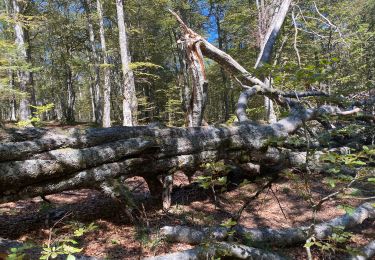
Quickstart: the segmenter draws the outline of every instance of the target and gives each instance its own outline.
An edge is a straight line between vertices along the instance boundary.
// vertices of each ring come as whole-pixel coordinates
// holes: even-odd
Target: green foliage
[[[349,254],[356,255],[360,254],[359,250],[354,249],[347,245],[351,240],[353,236],[353,234],[354,233],[345,231],[344,227],[339,226],[333,228],[333,232],[331,236],[330,236],[324,241],[316,239],[314,236],[307,242],[306,242],[304,246],[305,248],[309,248],[315,246],[321,251],[324,253],[324,252],[328,253],[341,252]]]
[[[58,239],[52,242],[51,237],[48,244],[43,245],[40,258],[38,259],[54,259],[60,256],[66,256],[66,260],[72,260],[76,259],[74,255],[81,252],[83,249],[78,247],[78,240],[82,237],[87,233],[91,232],[97,229],[97,227],[93,222],[87,226],[78,223],[71,223],[68,227],[72,228],[76,228],[71,236],[68,236],[62,239]],[[38,246],[29,244],[24,244],[23,246],[15,248],[11,248],[6,260],[21,260],[25,258],[25,252],[29,249],[35,248]]]
[[[18,247],[10,248],[10,254],[8,254],[6,260],[21,260],[25,259],[26,256],[25,251],[29,249],[34,247],[33,245],[29,244],[25,244],[20,247]]]
[[[51,244],[47,244],[43,246],[40,259],[54,259],[60,256],[66,256],[66,259],[72,260],[76,259],[74,255],[81,252],[83,249],[76,246],[79,244],[77,240],[87,233],[96,230],[97,226],[93,223],[89,224],[91,225],[86,226],[78,224],[79,227],[73,231],[73,233],[71,236],[64,239],[53,241],[55,242]],[[70,226],[72,227],[77,226],[77,223],[72,223]]]
[[[209,188],[213,189],[216,186],[222,187],[222,191],[224,191],[227,184],[227,177],[221,175],[225,174],[224,175],[228,173],[230,169],[230,167],[226,165],[223,161],[218,161],[220,162],[208,163],[207,163],[203,165],[204,171],[204,175],[200,176],[197,177],[197,182],[199,186],[205,189],[209,189]]]
[[[355,208],[349,205],[339,205],[338,207],[339,209],[343,209],[346,213],[346,214],[350,215],[354,213],[355,209]]]
[[[42,118],[43,114],[47,112],[52,110],[54,108],[54,104],[50,103],[51,104],[48,104],[40,106],[34,106],[30,105],[30,107],[34,109],[33,116],[30,116],[28,120],[19,121],[17,124],[18,127],[26,127],[31,125],[36,126],[42,126],[43,122],[42,123]]]
[[[136,237],[134,238],[140,242],[141,246],[146,248],[152,251],[155,251],[163,242],[163,241],[162,237],[158,235],[154,236],[151,234],[150,229],[142,226],[137,226],[136,233]]]

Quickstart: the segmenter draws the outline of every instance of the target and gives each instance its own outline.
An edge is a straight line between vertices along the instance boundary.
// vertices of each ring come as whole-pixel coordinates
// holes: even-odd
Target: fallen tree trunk
[[[12,143],[0,144],[0,149],[8,152],[0,154],[2,161],[0,165],[0,202],[5,202],[61,192],[67,190],[84,188],[101,189],[101,184],[113,179],[121,177],[129,178],[135,176],[142,176],[149,185],[150,191],[156,195],[160,193],[163,185],[158,180],[158,175],[172,173],[177,170],[184,170],[187,174],[194,173],[203,163],[218,161],[223,159],[232,160],[237,163],[254,162],[261,165],[281,165],[285,167],[292,165],[302,165],[305,159],[304,153],[295,153],[274,148],[269,148],[270,140],[287,137],[290,131],[298,127],[303,122],[294,115],[291,121],[284,119],[274,124],[268,125],[259,125],[246,122],[234,126],[185,128],[120,127],[103,129],[89,130],[85,133],[61,135],[55,135],[51,132],[47,133],[48,138]],[[25,157],[22,161],[21,156]]]
[[[256,248],[238,244],[234,243],[221,242],[217,243],[213,243],[207,246],[202,246],[187,250],[170,254],[153,257],[145,258],[145,260],[173,260],[177,259],[182,260],[197,260],[214,259],[222,257],[230,257],[236,259],[246,259],[261,260],[265,259],[274,260],[281,260],[286,258],[281,256],[274,253]]]
[[[360,249],[361,254],[360,255],[352,256],[348,259],[355,260],[360,260],[373,259],[371,258],[375,256],[375,240],[373,240],[361,250]]]
[[[232,228],[218,227],[207,228],[200,230],[188,227],[178,226],[166,226],[161,229],[161,233],[169,242],[179,242],[193,244],[199,244],[205,241],[223,241],[228,239],[230,231],[235,231],[234,234],[235,238],[239,241],[244,241],[249,237],[252,244],[264,244],[276,246],[287,246],[304,243],[309,237],[313,236],[318,239],[324,239],[333,234],[335,227],[341,227],[348,229],[357,225],[360,224],[367,219],[375,219],[375,207],[370,203],[365,203],[360,206],[351,214],[347,214],[316,225],[293,228],[278,229],[262,228],[246,228],[239,225]]]

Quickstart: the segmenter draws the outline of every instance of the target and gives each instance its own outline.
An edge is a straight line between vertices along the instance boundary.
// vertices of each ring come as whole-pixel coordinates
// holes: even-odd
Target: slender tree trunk
[[[228,78],[223,68],[220,68],[221,75],[223,80],[224,89],[223,93],[224,111],[224,119],[226,122],[229,118],[230,111],[229,110],[229,98],[228,93],[229,95],[228,82]],[[219,49],[226,51],[227,51],[224,47],[224,41],[225,37],[223,37],[223,33],[222,33],[220,21],[220,7],[216,5],[216,10],[215,17],[217,30],[218,40],[218,45]]]
[[[277,10],[274,10],[273,17],[266,33],[264,34],[266,26],[267,17],[265,13],[265,9],[263,0],[261,3],[257,0],[256,2],[258,10],[258,22],[260,46],[260,51],[255,67],[256,68],[262,67],[264,63],[269,63],[271,59],[272,51],[288,11],[292,1],[290,0],[283,0]],[[272,101],[268,97],[264,97],[265,111],[266,120],[270,123],[276,122],[277,118],[274,110],[274,106]],[[264,80],[266,84],[272,87],[272,80],[270,77]]]
[[[13,96],[10,102],[10,115],[9,119],[12,121],[16,121],[16,99],[14,95]],[[14,75],[13,71],[9,70],[8,74],[9,76],[9,87],[10,89],[14,89]]]
[[[91,50],[91,61],[93,64],[94,71],[94,75],[92,85],[92,91],[93,103],[92,101],[94,115],[93,116],[93,121],[96,123],[101,124],[102,120],[102,100],[100,88],[100,70],[98,60],[98,56],[96,48],[95,37],[92,18],[91,17],[91,7],[92,5],[91,0],[83,0],[82,2],[85,9],[87,18],[88,26],[89,38]]]
[[[103,91],[104,93],[103,98],[104,96],[103,118],[103,127],[111,127],[111,88],[110,75],[111,73],[109,65],[109,58],[107,52],[105,34],[104,26],[103,11],[101,0],[97,0],[97,9],[99,21],[99,28],[101,47],[103,55],[104,75],[104,86]]]
[[[130,67],[130,63],[131,61],[125,24],[124,19],[123,3],[122,0],[116,0],[116,6],[118,23],[119,35],[119,42],[121,57],[123,77],[123,97],[124,95],[123,104],[123,125],[128,126],[137,125],[137,108],[138,104],[136,96],[134,77],[133,71]]]
[[[26,48],[25,43],[25,37],[24,32],[22,28],[22,24],[17,17],[20,13],[20,8],[18,0],[12,0],[14,13],[15,25],[14,23],[15,37],[16,37],[15,42],[17,46],[19,54],[26,63],[28,57]],[[20,90],[29,94],[30,90],[29,91],[30,77],[30,72],[23,70],[25,69],[20,69],[17,73],[19,78]],[[30,105],[30,101],[28,97],[20,99],[19,114],[19,119],[23,121],[28,119],[31,114]]]
[[[73,83],[73,77],[71,68],[67,65],[67,69],[66,73],[67,73],[66,77],[67,91],[67,99],[66,118],[67,122],[71,123],[75,121],[74,107],[75,105],[75,93]]]

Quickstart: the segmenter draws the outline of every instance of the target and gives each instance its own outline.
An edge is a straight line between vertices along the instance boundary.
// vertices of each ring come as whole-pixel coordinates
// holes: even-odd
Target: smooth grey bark
[[[109,59],[107,51],[104,26],[103,8],[101,0],[97,0],[97,8],[99,23],[99,32],[100,36],[101,48],[103,56],[104,83],[103,90],[103,103],[104,101],[103,108],[103,127],[111,127],[111,86],[110,75],[111,73],[109,65]]]
[[[131,61],[127,35],[126,32],[126,28],[124,19],[123,0],[116,0],[116,7],[118,24],[119,34],[119,42],[121,58],[123,78],[123,126],[130,126],[137,125],[137,108],[138,104],[137,100],[135,87],[134,76],[133,72],[130,66]]]
[[[177,259],[182,260],[199,260],[214,259],[222,257],[229,257],[233,259],[243,259],[262,260],[266,259],[273,260],[281,260],[285,258],[272,252],[235,243],[221,242],[216,243],[212,243],[207,246],[202,246],[191,249],[169,254],[165,255],[157,256],[153,257],[145,258],[145,260],[173,260]]]
[[[333,234],[335,227],[339,226],[348,229],[360,224],[369,219],[375,219],[375,207],[370,203],[364,203],[357,208],[352,214],[345,214],[329,221],[311,226],[305,226],[301,227],[280,229],[262,228],[248,228],[238,225],[230,229],[223,227],[215,227],[199,229],[181,226],[166,226],[161,229],[161,233],[165,238],[171,242],[179,242],[193,244],[199,244],[205,241],[223,241],[227,239],[229,231],[235,231],[234,236],[239,241],[246,240],[246,237],[251,237],[252,244],[264,244],[276,246],[288,246],[305,243],[308,238],[313,235],[318,239],[324,239]]]
[[[267,33],[264,38],[261,49],[260,53],[258,56],[257,61],[255,65],[256,68],[260,66],[264,63],[269,62],[271,59],[272,51],[276,41],[287,14],[292,1],[293,0],[283,0],[278,10],[274,16],[267,32]]]
[[[262,67],[264,63],[269,63],[271,59],[273,47],[274,47],[275,43],[285,19],[288,11],[291,4],[292,0],[283,0],[278,9],[274,11],[273,17],[266,34],[264,34],[265,26],[265,16],[264,5],[260,5],[258,0],[257,3],[256,1],[259,15],[258,21],[260,44],[260,52],[257,59],[256,63],[254,67],[256,69]],[[267,122],[272,123],[276,122],[277,120],[273,102],[267,95],[264,99],[264,103],[266,114],[265,113]],[[265,83],[272,89],[272,78],[270,77],[265,79]]]
[[[88,29],[90,46],[91,48],[90,59],[93,65],[93,72],[94,76],[90,83],[91,90],[90,91],[92,99],[93,118],[93,122],[100,124],[102,123],[102,100],[100,88],[100,75],[99,58],[97,53],[95,37],[93,23],[91,16],[91,7],[92,5],[91,0],[83,0],[82,3],[85,9],[87,22],[87,27]]]
[[[374,240],[370,242],[370,243],[360,250],[361,251],[361,255],[352,256],[347,259],[354,260],[363,260],[372,259],[373,256],[375,256],[375,240]]]
[[[290,116],[271,125],[257,125],[249,123],[243,123],[230,127],[170,128],[134,127],[124,127],[93,129],[86,132],[73,132],[69,134],[54,134],[50,132],[35,133],[35,140],[12,143],[0,144],[0,176],[1,182],[0,201],[4,202],[27,198],[69,190],[83,188],[97,188],[108,179],[123,177],[128,178],[135,176],[141,176],[149,183],[158,183],[162,188],[162,183],[157,181],[159,175],[180,170],[184,171],[188,174],[193,173],[204,163],[222,160],[233,160],[238,163],[254,162],[256,164],[271,166],[288,167],[289,163],[298,164],[306,157],[273,148],[267,148],[271,139],[286,137],[300,127],[307,120],[311,120],[320,116],[337,113],[330,108],[325,107],[314,110],[308,110],[300,114],[295,113]],[[156,193],[161,189],[155,188]]]
[[[28,57],[26,48],[24,30],[23,32],[22,24],[18,18],[18,15],[20,15],[20,4],[19,0],[12,0],[13,8],[13,16],[15,20],[14,26],[15,34],[16,39],[15,40],[19,54],[25,63],[27,62],[27,57]],[[24,69],[20,69],[17,73],[19,81],[20,89],[24,93],[31,95],[29,87],[30,81],[30,73]],[[20,99],[19,108],[19,118],[22,122],[28,120],[31,114],[29,97],[24,97]]]

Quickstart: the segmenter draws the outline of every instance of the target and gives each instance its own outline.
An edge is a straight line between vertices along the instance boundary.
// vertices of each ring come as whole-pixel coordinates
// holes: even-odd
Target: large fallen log
[[[101,185],[109,180],[124,177],[142,176],[148,184],[151,192],[159,193],[162,185],[158,180],[157,175],[171,173],[177,170],[182,170],[187,173],[194,172],[204,163],[226,159],[238,162],[255,162],[262,165],[273,165],[282,164],[286,167],[298,159],[298,152],[295,157],[291,152],[286,153],[274,148],[269,150],[270,140],[287,137],[289,133],[293,132],[301,126],[306,118],[305,112],[299,115],[296,113],[272,125],[260,125],[246,122],[231,126],[183,128],[119,127],[107,129],[93,129],[78,133],[76,132],[56,135],[49,131],[44,138],[20,142],[0,144],[0,157],[0,193],[0,202],[7,202],[37,196],[57,193],[62,191],[83,188],[101,189]],[[330,114],[332,110],[322,110],[328,113],[321,113],[321,109],[315,116],[310,115],[308,119],[312,119],[322,114]]]
[[[346,214],[335,218],[329,221],[314,225],[301,227],[280,229],[262,228],[246,228],[240,225],[238,225],[232,228],[218,227],[205,228],[200,230],[194,228],[179,226],[166,226],[161,229],[161,233],[169,242],[179,242],[193,244],[199,244],[205,241],[223,241],[229,238],[229,233],[233,233],[237,241],[241,241],[250,240],[252,244],[264,244],[276,246],[289,246],[297,244],[305,243],[308,238],[312,236],[318,239],[325,239],[334,233],[335,228],[340,227],[348,229],[360,224],[367,219],[375,219],[375,206],[371,203],[365,203],[360,206],[351,214]]]
[[[360,260],[373,259],[371,258],[375,256],[375,240],[373,240],[361,250],[360,249],[360,254],[353,256],[352,256],[348,259],[355,260]]]
[[[265,259],[274,260],[282,260],[286,258],[274,253],[265,250],[234,243],[220,242],[218,243],[213,243],[206,246],[202,246],[191,249],[169,254],[158,256],[146,258],[143,260],[173,260],[177,259],[182,260],[197,260],[214,259],[224,257],[229,257],[232,259],[244,259],[261,260]]]

